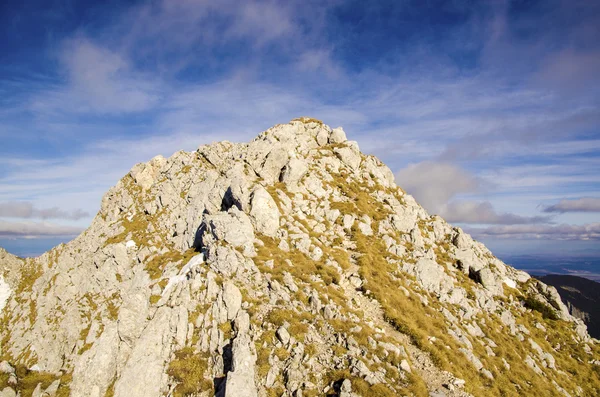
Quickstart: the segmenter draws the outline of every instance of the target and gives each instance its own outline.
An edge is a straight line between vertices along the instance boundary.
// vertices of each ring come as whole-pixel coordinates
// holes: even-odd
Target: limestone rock
[[[0,390],[0,397],[17,397],[17,394],[12,388],[8,387],[3,388],[5,389]]]
[[[465,397],[489,392],[479,385],[493,382],[499,394],[592,396],[600,387],[597,378],[583,376],[595,372],[600,361],[598,342],[589,337],[584,322],[571,316],[555,290],[500,261],[482,244],[438,216],[431,216],[409,195],[395,185],[393,173],[375,157],[362,154],[340,127],[333,130],[318,120],[303,117],[266,130],[249,143],[220,142],[134,166],[103,198],[100,211],[86,231],[69,243],[59,245],[38,258],[20,259],[0,249],[0,355],[7,360],[0,363],[0,396],[43,395],[154,397],[183,394],[263,397],[276,390],[285,396],[324,395],[358,396],[368,386],[373,394],[400,395],[411,389],[411,381],[424,385],[430,395]],[[517,389],[510,371],[517,368],[527,377]],[[449,358],[443,370],[432,359],[436,354]],[[322,375],[349,372],[334,380]],[[464,381],[454,373],[459,362]],[[551,310],[561,321],[546,319]]]
[[[221,240],[231,244],[235,247],[240,247],[248,244],[252,244],[254,240],[254,230],[251,222],[248,216],[233,206],[227,213],[221,213],[213,215],[206,215],[203,224],[205,225],[207,232],[211,233],[216,240]]]
[[[267,190],[262,187],[259,187],[252,193],[250,205],[250,216],[256,232],[264,234],[268,236],[274,237],[279,229],[279,220],[280,214],[276,203]]]
[[[237,316],[238,312],[241,307],[242,299],[242,295],[238,288],[231,282],[226,282],[223,287],[223,299],[225,306],[227,310],[227,320],[233,320]]]
[[[251,351],[251,339],[247,334],[243,333],[235,338],[233,342],[232,352],[233,356],[232,369],[227,375],[225,396],[238,397],[256,397],[258,394],[256,387],[254,378],[255,374],[255,364],[256,358]]]
[[[329,137],[329,142],[334,144],[338,143],[342,143],[346,141],[347,140],[346,135],[342,127],[338,127],[333,129]]]
[[[291,158],[284,168],[281,175],[281,181],[287,184],[293,186],[298,184],[302,178],[308,171],[308,167],[305,161],[297,158]]]
[[[350,147],[343,147],[334,149],[334,151],[340,160],[354,171],[358,170],[361,162],[362,161],[360,155],[357,151]]]

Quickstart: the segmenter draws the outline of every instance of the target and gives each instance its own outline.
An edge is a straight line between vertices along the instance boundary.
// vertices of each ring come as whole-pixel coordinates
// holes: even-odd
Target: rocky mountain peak
[[[249,143],[220,142],[138,164],[102,198],[101,209],[88,229],[70,243],[56,247],[38,258],[23,260],[0,250],[1,343],[0,348],[0,396],[26,395],[75,396],[236,396],[397,395],[492,396],[531,395],[592,396],[600,387],[598,343],[588,335],[584,323],[572,317],[554,289],[499,261],[486,247],[438,216],[431,216],[395,184],[393,173],[376,158],[361,153],[356,142],[347,140],[345,132],[309,118],[301,118],[266,130]]]

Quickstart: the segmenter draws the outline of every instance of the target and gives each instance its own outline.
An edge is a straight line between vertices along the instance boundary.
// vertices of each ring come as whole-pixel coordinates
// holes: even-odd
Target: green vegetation
[[[183,268],[191,258],[198,253],[192,248],[182,253],[176,250],[166,252],[165,254],[157,254],[146,263],[145,267],[151,279],[155,280],[161,277],[165,267],[168,263],[179,262],[179,269]]]
[[[39,371],[32,371],[23,365],[13,365],[16,371],[17,381],[17,385],[10,385],[15,391],[23,397],[31,397],[36,387],[40,384],[43,390],[51,385],[55,380],[60,380],[60,385],[56,395],[56,397],[67,397],[70,392],[70,385],[72,377],[69,373],[59,376],[50,373]],[[2,374],[0,377],[0,390],[1,390],[8,386],[8,375]]]
[[[320,125],[323,125],[323,122],[320,120],[312,118],[306,117],[299,117],[301,118],[296,118],[291,121],[299,121],[305,124],[312,123],[316,123]]]
[[[524,300],[524,305],[528,308],[536,311],[542,314],[543,318],[553,320],[558,320],[559,318],[553,309],[544,303],[530,296],[526,296]]]
[[[219,331],[220,329],[223,333],[224,337],[225,340],[230,339],[231,339],[233,335],[233,332],[232,323],[229,321],[226,322],[219,325]]]
[[[203,391],[212,390],[213,386],[211,380],[204,378],[208,368],[207,360],[190,347],[187,347],[175,352],[175,358],[170,363],[166,373],[173,378],[177,384],[173,392],[173,397],[181,397],[195,394]]]
[[[149,300],[152,305],[155,305],[160,300],[161,296],[162,295],[151,295]]]
[[[40,265],[31,259],[26,259],[23,264],[20,270],[21,276],[15,292],[17,299],[25,292],[31,292],[34,284],[37,280],[43,274],[43,270]]]
[[[107,389],[105,393],[104,397],[114,397],[114,388],[116,380],[116,379],[117,378],[113,379],[111,383]]]
[[[413,387],[409,387],[409,389],[399,389],[401,390],[391,389],[388,385],[380,384],[371,385],[360,377],[357,377],[351,374],[349,370],[346,369],[342,370],[336,370],[325,375],[326,384],[334,383],[339,384],[345,379],[349,379],[352,384],[352,391],[361,396],[394,397],[400,395],[404,395],[410,392],[417,397],[425,397],[429,396],[427,389],[423,383],[413,381],[412,377],[410,377],[410,385],[416,385]],[[326,395],[337,395],[334,389]]]
[[[356,245],[356,261],[359,266],[359,272],[366,284],[362,287],[381,303],[387,321],[399,331],[409,336],[415,345],[429,353],[434,363],[441,368],[467,380],[466,390],[475,395],[498,396],[517,396],[531,394],[554,396],[560,395],[549,380],[554,380],[572,394],[576,395],[576,386],[582,387],[585,395],[594,395],[594,391],[600,390],[600,371],[582,363],[590,359],[578,344],[573,341],[573,324],[558,320],[554,311],[546,304],[530,297],[518,296],[532,312],[512,311],[519,323],[525,325],[532,333],[531,337],[546,351],[555,357],[558,368],[566,372],[544,369],[545,376],[536,375],[523,361],[527,355],[535,356],[527,343],[515,343],[515,339],[501,323],[496,315],[481,315],[477,322],[485,322],[484,333],[498,344],[494,356],[488,356],[482,344],[472,340],[474,353],[492,373],[495,379],[491,381],[481,375],[458,350],[462,346],[446,332],[448,327],[435,297],[430,296],[421,289],[418,293],[427,297],[431,304],[425,306],[414,292],[406,297],[399,287],[412,290],[413,281],[411,276],[399,272],[395,263],[406,259],[389,254],[379,238],[364,235],[354,226],[350,236]],[[336,186],[348,196],[348,201],[331,204],[343,213],[366,214],[374,220],[373,229],[377,229],[377,222],[386,217],[389,211],[384,204],[373,199],[368,192],[374,190],[351,180],[337,177]],[[439,263],[447,270],[446,264],[454,265],[450,252],[452,246],[445,240],[435,251]],[[459,286],[465,288],[470,297],[474,298],[475,283],[461,272],[455,272]],[[423,235],[433,232],[431,223],[422,220],[419,225]],[[547,330],[546,334],[535,327],[535,322],[543,323]],[[503,370],[503,358],[512,365],[510,371]],[[362,390],[357,382],[358,393],[374,393]],[[418,377],[411,384],[414,388],[419,382]],[[437,340],[433,343],[428,340],[432,335]],[[508,300],[504,299],[502,304],[509,306]],[[553,347],[560,344],[561,348],[557,351]]]
[[[105,245],[120,243],[129,238],[140,248],[145,247],[152,247],[157,248],[160,254],[156,254],[146,262],[146,269],[152,279],[157,279],[161,277],[165,267],[168,263],[179,262],[179,270],[197,253],[192,248],[182,253],[171,244],[159,225],[158,220],[166,213],[166,209],[162,208],[154,214],[149,214],[144,208],[144,203],[153,199],[149,194],[136,184],[131,175],[127,175],[121,181],[125,190],[133,200],[133,205],[130,211],[130,216],[123,215],[119,221],[123,229],[120,233],[106,239]],[[187,173],[192,169],[189,165],[182,168],[181,172]],[[182,198],[185,197],[185,192],[181,192]]]

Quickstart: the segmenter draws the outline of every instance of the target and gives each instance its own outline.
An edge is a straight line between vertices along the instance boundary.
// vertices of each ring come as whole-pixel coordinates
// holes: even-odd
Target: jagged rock
[[[9,387],[6,387],[0,391],[0,397],[17,397],[17,394],[13,389]]]
[[[106,327],[104,331],[90,349],[81,355],[76,363],[71,386],[71,396],[75,397],[82,396],[88,396],[92,397],[99,396],[104,396],[111,382],[116,375],[119,344],[119,338],[116,323]]]
[[[353,170],[357,170],[360,165],[361,161],[362,161],[359,153],[351,147],[343,147],[334,149],[334,151],[338,157],[342,162],[348,166]]]
[[[239,211],[236,207],[232,207],[227,213],[222,213],[211,215],[206,215],[204,221],[207,231],[213,235],[216,240],[224,241],[236,247],[241,247],[248,244],[252,244],[254,240],[254,230],[251,222],[248,216],[243,212]]]
[[[285,347],[289,342],[290,340],[290,336],[286,328],[282,326],[283,327],[278,328],[276,334],[278,338],[282,343]]]
[[[291,158],[287,164],[284,168],[281,175],[281,181],[287,184],[292,186],[297,185],[302,178],[308,171],[308,167],[305,161],[297,158]]]
[[[238,312],[241,307],[242,299],[242,295],[238,288],[233,283],[228,281],[223,286],[223,301],[225,305],[227,312],[227,320],[233,320],[237,316]]]
[[[11,364],[6,361],[2,361],[1,363],[0,361],[0,373],[7,374],[14,374],[15,372],[15,368],[10,365]]]
[[[542,375],[543,373],[543,372],[538,366],[532,358],[528,355],[525,359],[524,361],[527,365],[529,367],[536,373],[539,375]]]
[[[473,271],[474,277],[477,281],[481,283],[481,285],[493,294],[497,295],[501,295],[503,291],[502,288],[501,282],[498,281],[496,275],[488,268],[483,268],[477,271]]]
[[[171,350],[170,345],[163,343],[173,337],[171,322],[174,317],[170,309],[164,306],[159,308],[154,316],[142,333],[137,344],[133,348],[130,355],[121,371],[120,376],[114,385],[115,397],[159,396],[163,387],[165,366]]]
[[[4,280],[4,279],[2,275],[0,275],[0,313],[1,313],[4,307],[12,292],[12,291],[9,285]]]
[[[279,229],[279,211],[275,202],[269,193],[263,187],[259,187],[251,194],[250,211],[250,217],[254,225],[256,232],[264,234],[268,236],[274,237]]]
[[[60,380],[56,380],[50,384],[44,391],[42,395],[45,396],[54,397],[58,391],[58,390],[60,386]]]
[[[338,127],[333,129],[329,137],[329,142],[334,144],[338,143],[342,143],[346,141],[347,140],[346,135],[342,127]]]
[[[433,292],[439,295],[446,294],[452,286],[452,282],[446,274],[441,266],[431,259],[420,258],[414,266],[414,272],[418,280],[425,289],[431,292]]]
[[[250,346],[252,342],[249,336],[244,333],[239,334],[241,335],[237,335],[233,342],[232,351],[233,358],[232,365],[232,371],[227,374],[225,397],[256,397],[258,394],[255,384],[254,377],[256,357],[252,354]]]
[[[344,379],[340,387],[340,392],[339,396],[342,397],[352,397],[352,385],[350,380],[348,379]]]
[[[410,373],[412,372],[411,368],[407,360],[403,359],[400,363],[400,368],[404,371]]]
[[[317,120],[303,118],[268,129],[249,143],[220,142],[137,165],[103,197],[99,214],[81,236],[37,258],[20,259],[0,249],[1,355],[15,360],[0,363],[2,395],[15,396],[22,368],[43,372],[44,385],[32,383],[21,395],[52,395],[69,389],[71,396],[159,396],[189,393],[197,395],[262,396],[275,389],[288,396],[339,394],[353,397],[365,387],[395,395],[411,389],[411,380],[422,382],[431,394],[442,393],[449,397],[484,395],[487,391],[471,380],[481,376],[493,382],[499,393],[593,395],[600,382],[592,376],[582,380],[582,374],[594,374],[600,360],[597,341],[588,336],[584,322],[570,316],[555,290],[496,259],[486,247],[439,217],[429,215],[417,202],[395,185],[392,172],[375,157],[363,155],[341,129],[331,129]],[[320,375],[346,370],[363,380],[326,379]],[[508,375],[516,367],[528,377],[516,391]],[[539,316],[546,306],[562,318],[559,334],[555,323]],[[441,370],[431,358],[433,353],[449,356],[448,367]],[[578,362],[582,370],[561,367],[584,352],[585,357]],[[453,364],[460,361],[465,380],[455,378]],[[508,342],[515,354],[503,355]],[[541,340],[552,341],[552,350]]]
[[[144,189],[149,189],[157,178],[159,172],[162,167],[166,163],[166,159],[162,156],[159,155],[150,160],[150,162],[145,164],[141,163],[136,165],[130,172],[135,181]]]

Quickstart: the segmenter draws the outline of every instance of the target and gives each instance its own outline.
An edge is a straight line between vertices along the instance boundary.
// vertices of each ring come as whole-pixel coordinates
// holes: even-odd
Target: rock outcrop
[[[465,232],[428,213],[394,183],[393,173],[375,157],[362,154],[341,128],[332,129],[317,120],[303,118],[268,129],[247,145],[221,142],[136,166],[103,197],[101,209],[88,229],[70,243],[60,245],[36,259],[19,259],[0,249],[0,396],[181,396],[185,395],[258,396],[371,395],[516,396],[520,395],[593,396],[600,388],[600,349],[595,339],[590,338],[582,321],[571,316],[554,289],[501,262]]]

